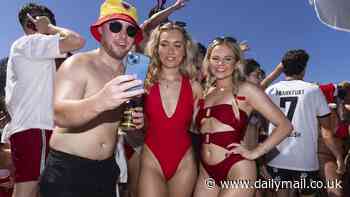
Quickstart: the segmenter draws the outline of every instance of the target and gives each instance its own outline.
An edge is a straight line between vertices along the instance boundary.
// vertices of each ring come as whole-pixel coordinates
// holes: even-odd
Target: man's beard
[[[106,40],[102,39],[101,42],[101,44],[103,48],[109,56],[118,60],[122,60],[127,54],[129,50],[122,51],[118,51],[114,50],[113,49],[112,45],[107,42]]]

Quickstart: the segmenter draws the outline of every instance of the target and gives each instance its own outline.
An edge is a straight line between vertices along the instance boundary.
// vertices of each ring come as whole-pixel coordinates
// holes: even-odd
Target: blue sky
[[[248,57],[256,58],[268,73],[281,59],[282,55],[289,49],[296,48],[302,48],[309,52],[311,57],[307,73],[306,80],[323,82],[338,82],[342,80],[350,80],[350,57],[349,53],[350,33],[336,31],[325,26],[319,22],[313,9],[306,0],[291,0],[287,1],[269,0],[246,0],[242,1],[224,0],[190,0],[187,6],[170,17],[174,20],[186,21],[188,25],[187,29],[194,39],[207,45],[212,39],[218,36],[233,36],[240,40],[248,40],[252,50],[247,53]],[[97,19],[99,11],[99,7],[103,0],[39,0],[34,2],[45,4],[55,12],[57,22],[61,26],[70,28],[80,33],[88,40],[82,51],[90,50],[99,46],[91,37],[89,31],[89,25]],[[29,1],[17,0],[2,0],[2,16],[0,20],[1,27],[0,46],[0,57],[7,56],[12,42],[23,34],[17,19],[17,13],[21,6]],[[128,0],[138,8],[140,21],[145,20],[149,9],[154,6],[155,0]],[[168,0],[168,4],[173,2],[176,0]]]

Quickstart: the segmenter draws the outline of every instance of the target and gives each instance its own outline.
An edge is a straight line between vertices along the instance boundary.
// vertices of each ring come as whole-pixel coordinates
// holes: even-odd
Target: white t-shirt
[[[319,163],[317,154],[318,132],[318,121],[317,117],[321,117],[330,114],[330,110],[328,106],[325,98],[318,86],[310,83],[299,80],[293,80],[289,81],[282,81],[275,84],[266,89],[266,92],[272,100],[284,113],[292,123],[294,129],[291,135],[281,142],[277,147],[279,153],[267,164],[270,166],[285,169],[304,171],[315,171],[319,169]],[[269,135],[275,127],[270,122],[269,129]]]
[[[53,115],[53,94],[54,78],[56,67],[54,58],[65,57],[65,54],[60,54],[59,45],[60,35],[51,35],[35,34],[24,36],[15,41],[12,46],[10,52],[7,69],[6,88],[5,86],[6,95],[5,99],[8,111],[11,117],[11,120],[5,128],[2,137],[2,141],[7,141],[11,135],[24,130],[32,128],[39,128],[52,130],[54,126]]]

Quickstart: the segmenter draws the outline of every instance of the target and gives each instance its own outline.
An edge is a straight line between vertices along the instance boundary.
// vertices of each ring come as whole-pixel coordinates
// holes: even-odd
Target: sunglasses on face
[[[238,40],[232,37],[228,37],[230,36],[226,37],[218,37],[213,40],[213,42],[221,42],[226,41],[236,44],[238,44],[237,41]]]
[[[116,22],[112,22],[109,24],[109,28],[112,33],[117,33],[121,32],[123,28],[123,24],[118,21],[114,21]],[[127,34],[130,38],[134,38],[136,35],[138,31],[139,30],[135,27],[131,25],[129,25],[126,29]]]

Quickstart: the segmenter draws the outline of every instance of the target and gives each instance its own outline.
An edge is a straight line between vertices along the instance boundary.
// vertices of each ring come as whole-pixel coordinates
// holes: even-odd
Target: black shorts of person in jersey
[[[105,160],[97,161],[84,158],[51,149],[50,151],[45,169],[41,175],[39,183],[40,196],[43,197],[116,197],[116,183],[120,172],[114,157]]]
[[[318,191],[316,187],[310,183],[313,181],[319,181],[318,171],[298,171],[278,168],[267,166],[267,170],[270,175],[273,179],[275,181],[287,181],[292,183],[299,182],[298,186],[300,186],[300,188],[283,188],[286,189],[294,189],[299,190],[300,194],[305,195],[309,195],[313,194]],[[304,182],[305,184],[302,183]]]

